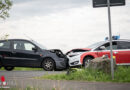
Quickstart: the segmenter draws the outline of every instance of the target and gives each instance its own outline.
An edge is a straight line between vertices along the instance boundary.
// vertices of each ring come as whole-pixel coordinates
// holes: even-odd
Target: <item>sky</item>
[[[60,49],[64,52],[66,52],[72,49],[77,48],[82,48],[86,47],[91,44],[101,41],[103,41],[105,37],[109,36],[108,21],[108,12],[106,7],[100,8],[93,8],[92,5],[92,0],[11,0],[13,1],[13,5],[10,11],[9,10],[10,16],[10,17],[5,20],[0,19],[0,37],[4,36],[5,34],[9,34],[9,38],[17,38],[28,39],[30,38],[40,43],[49,49]],[[120,35],[122,40],[123,39],[130,39],[130,0],[126,0],[126,5],[124,6],[111,7],[112,30],[112,34],[115,35]]]

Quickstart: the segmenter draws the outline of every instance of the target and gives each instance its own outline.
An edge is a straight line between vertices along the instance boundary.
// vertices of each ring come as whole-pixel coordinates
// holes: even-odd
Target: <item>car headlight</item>
[[[74,53],[76,54],[71,54],[67,56],[72,57],[79,55],[79,53]]]
[[[78,61],[76,61],[69,64],[73,65],[76,65],[80,62]]]

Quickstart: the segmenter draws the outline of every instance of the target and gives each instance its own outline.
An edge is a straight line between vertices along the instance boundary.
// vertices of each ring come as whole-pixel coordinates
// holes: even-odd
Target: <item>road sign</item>
[[[108,5],[107,4],[107,0],[93,0],[93,6],[94,8],[99,7],[107,7]],[[110,6],[120,6],[125,5],[125,0],[110,0]]]

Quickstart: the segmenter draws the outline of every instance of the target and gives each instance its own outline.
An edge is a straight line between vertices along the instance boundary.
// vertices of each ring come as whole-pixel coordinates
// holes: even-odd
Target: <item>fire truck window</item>
[[[118,42],[118,49],[130,49],[130,42],[120,41],[122,42]]]
[[[113,42],[112,44],[113,50],[116,50],[117,48],[117,42]],[[107,44],[102,45],[106,47],[106,50],[110,50],[110,43],[105,43]]]

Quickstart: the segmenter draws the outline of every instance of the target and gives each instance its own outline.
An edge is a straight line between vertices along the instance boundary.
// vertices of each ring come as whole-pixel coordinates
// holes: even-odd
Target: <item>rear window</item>
[[[0,48],[9,49],[10,47],[10,41],[2,41],[4,42],[0,42]]]

